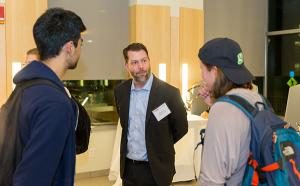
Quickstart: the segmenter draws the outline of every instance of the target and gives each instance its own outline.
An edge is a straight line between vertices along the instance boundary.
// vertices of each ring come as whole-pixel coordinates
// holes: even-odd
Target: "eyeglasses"
[[[80,38],[81,44],[81,48],[83,45],[83,38]]]
[[[80,40],[81,43],[80,44],[80,47],[84,46],[83,45],[83,38],[80,38],[77,42],[73,41],[72,42],[75,48],[77,48]]]

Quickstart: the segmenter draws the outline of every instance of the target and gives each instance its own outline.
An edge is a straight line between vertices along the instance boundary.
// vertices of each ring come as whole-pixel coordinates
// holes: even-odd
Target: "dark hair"
[[[128,61],[128,51],[137,51],[144,50],[146,53],[149,59],[148,52],[148,51],[146,47],[141,43],[131,43],[133,44],[129,44],[126,48],[123,49],[123,54],[126,64]]]
[[[45,60],[57,56],[64,44],[70,41],[73,41],[75,47],[77,47],[78,42],[81,37],[81,32],[85,31],[86,28],[80,17],[73,12],[68,10],[65,10],[61,8],[52,8],[47,10],[38,18],[34,25],[33,30],[33,34],[36,45],[40,54],[41,60]]]
[[[250,91],[253,87],[251,82],[246,83],[241,85],[233,83],[232,81],[227,78],[220,68],[217,67],[217,72],[218,74],[214,83],[212,90],[212,96],[215,100],[216,99],[224,95],[230,90],[234,88],[241,88],[250,89]],[[206,67],[208,71],[211,71],[214,65],[207,64],[203,63]]]

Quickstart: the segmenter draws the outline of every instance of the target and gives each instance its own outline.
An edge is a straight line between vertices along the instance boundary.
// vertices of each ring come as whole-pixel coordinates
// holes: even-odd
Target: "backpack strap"
[[[22,153],[24,146],[21,140],[19,132],[19,113],[21,105],[23,91],[27,88],[37,85],[48,85],[57,89],[62,93],[66,94],[63,88],[50,81],[51,80],[36,78],[38,79],[34,79],[25,81],[18,83],[13,91],[5,103],[0,109],[0,119],[1,117],[0,126],[1,130],[0,137],[0,181],[0,185],[12,185],[13,175],[18,164],[22,158]],[[15,117],[10,117],[13,115]]]
[[[87,151],[89,142],[91,126],[91,122],[88,114],[84,107],[66,90],[61,87],[50,80],[41,78],[36,78],[34,79],[29,80],[19,83],[21,84],[17,84],[16,89],[21,90],[23,90],[29,87],[37,85],[46,85],[54,88],[65,94],[74,104],[76,106],[77,114],[75,129],[76,133],[76,154],[80,154],[86,151]]]
[[[260,96],[262,100],[263,106],[264,104],[264,109],[271,110],[269,111],[274,112],[274,110],[270,102],[270,101],[260,94]]]
[[[234,95],[225,95],[217,99],[217,101],[227,102],[235,106],[241,110],[246,114],[246,116],[252,120],[253,120],[254,116],[257,114],[258,110],[258,109],[253,106],[245,99],[240,96]]]
[[[61,92],[62,92],[69,97],[65,90],[50,80],[42,78],[35,78],[33,79],[27,80],[19,83],[16,85],[16,89],[20,89],[21,88],[23,90],[32,86],[41,85],[47,85],[52,87],[60,91]]]

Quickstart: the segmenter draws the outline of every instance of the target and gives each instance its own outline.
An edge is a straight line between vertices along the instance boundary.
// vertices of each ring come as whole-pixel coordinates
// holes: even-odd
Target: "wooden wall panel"
[[[203,45],[204,37],[204,22],[203,11],[204,10],[180,7],[179,12],[179,17],[173,16],[170,15],[170,6],[146,5],[134,5],[130,7],[130,42],[143,42],[149,50],[149,54],[151,61],[152,72],[156,75],[158,75],[158,63],[167,63],[167,82],[181,89],[182,88],[181,73],[181,64],[188,63],[189,67],[189,82],[188,87],[190,87],[201,79],[199,63],[197,55],[199,48]]]
[[[151,68],[153,73],[158,77],[158,63],[166,63],[167,67],[167,82],[170,78],[170,7],[164,6],[135,5],[130,7],[130,26],[131,24],[130,31],[131,35],[130,38],[130,42],[139,42],[144,43],[148,50],[151,63]]]
[[[186,8],[180,8],[179,27],[179,52],[180,50],[179,58],[180,64],[187,63],[189,67],[189,83],[188,87],[190,87],[201,79],[201,73],[199,64],[199,60],[197,56],[199,48],[203,45],[204,39],[204,23],[203,10]]]
[[[131,6],[129,9],[129,24],[130,22],[129,29],[129,42],[135,42],[137,41],[136,37],[137,39],[136,29],[137,25],[136,27],[136,21],[137,11],[138,7],[136,6]]]
[[[179,18],[177,17],[171,17],[171,44],[170,42],[171,48],[171,55],[170,70],[171,74],[170,75],[170,79],[169,83],[176,87],[177,87],[181,89],[182,80],[181,82],[181,72],[180,74],[181,69],[181,65],[179,59]]]
[[[6,81],[7,91],[7,95],[9,95],[12,89],[12,72],[11,65],[13,61],[23,62],[25,60],[26,52],[29,49],[35,47],[32,32],[33,25],[37,18],[46,10],[47,6],[47,0],[7,0],[6,3],[6,63],[6,67],[7,71],[6,75],[7,83]]]
[[[0,23],[0,106],[5,102],[6,98],[6,56],[5,51],[6,53],[5,46],[5,25],[3,24],[1,25]]]

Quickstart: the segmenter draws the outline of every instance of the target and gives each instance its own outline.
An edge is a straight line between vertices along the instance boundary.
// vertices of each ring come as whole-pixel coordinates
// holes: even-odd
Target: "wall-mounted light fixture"
[[[159,79],[164,80],[162,81],[166,81],[166,64],[164,63],[160,63],[159,66]]]
[[[20,62],[12,62],[12,80],[16,74],[22,69],[22,63]],[[15,85],[12,81],[12,86],[14,90],[15,86]]]

